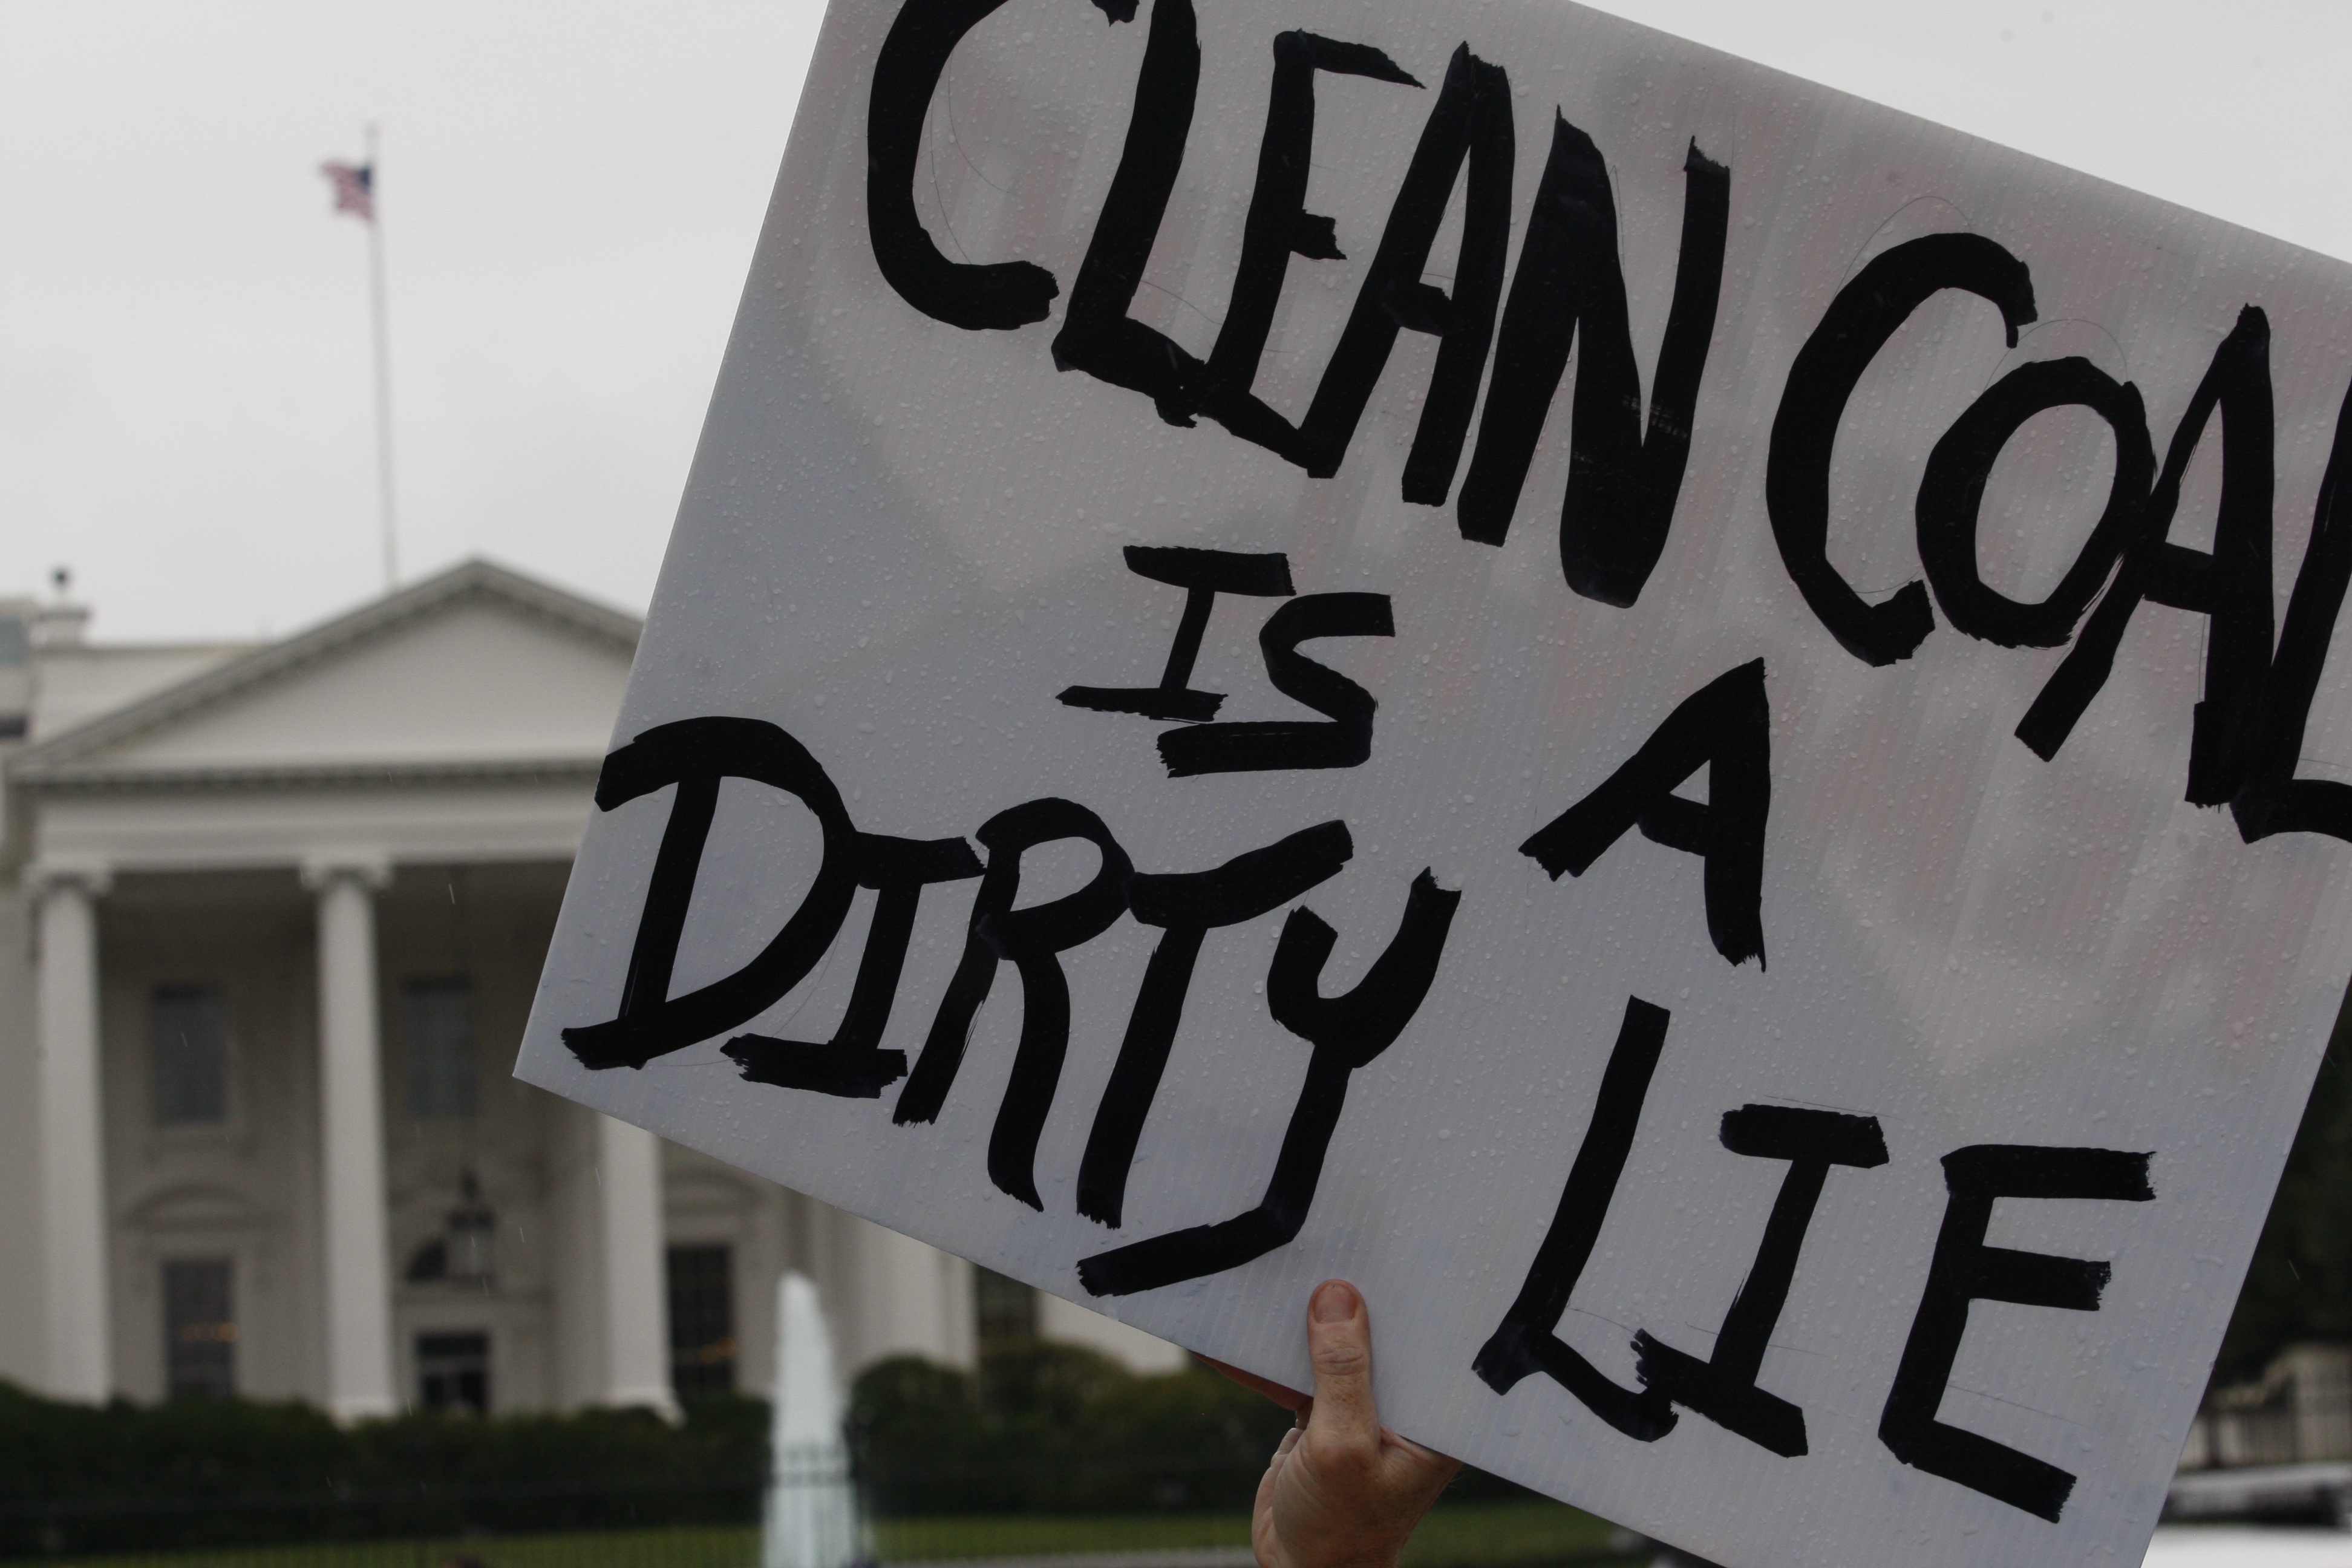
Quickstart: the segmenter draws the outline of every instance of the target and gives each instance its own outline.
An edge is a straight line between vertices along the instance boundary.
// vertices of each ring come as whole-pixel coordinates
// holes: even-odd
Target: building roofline
[[[272,645],[266,639],[251,637],[223,637],[207,639],[53,644],[38,647],[37,657],[44,659],[81,655],[103,657],[114,654],[138,655],[244,652]]]
[[[117,710],[105,712],[26,747],[8,761],[5,771],[12,782],[37,788],[52,783],[89,788],[100,773],[114,775],[118,771],[81,761],[96,752],[292,674],[329,656],[467,600],[488,600],[517,608],[593,641],[633,655],[642,626],[638,618],[478,557],[328,619],[287,638],[262,646]],[[231,773],[276,774],[288,769],[122,769],[121,777],[172,774],[218,782]],[[392,779],[404,764],[373,764],[369,767],[379,778]],[[430,764],[442,772],[456,764]]]
[[[593,783],[602,767],[601,756],[549,755],[541,757],[226,764],[139,767],[61,763],[10,774],[13,785],[25,795],[44,797],[165,792],[199,793],[219,790],[406,787],[496,784]]]

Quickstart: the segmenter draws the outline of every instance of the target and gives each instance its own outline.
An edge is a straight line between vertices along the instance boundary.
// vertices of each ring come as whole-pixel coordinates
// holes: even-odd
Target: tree
[[[2352,998],[2335,1027],[2213,1371],[2217,1384],[2254,1379],[2287,1345],[2305,1341],[2352,1341]]]

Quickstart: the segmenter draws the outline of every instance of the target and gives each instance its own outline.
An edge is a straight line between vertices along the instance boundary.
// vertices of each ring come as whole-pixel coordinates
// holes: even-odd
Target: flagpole
[[[365,127],[366,166],[369,172],[371,211],[368,223],[374,364],[382,565],[385,592],[390,593],[398,581],[391,381],[390,377],[385,274],[382,237],[383,208],[378,170],[378,131],[374,121]]]

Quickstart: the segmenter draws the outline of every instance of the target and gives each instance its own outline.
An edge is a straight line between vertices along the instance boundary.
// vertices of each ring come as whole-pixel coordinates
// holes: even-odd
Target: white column
[[[941,1250],[933,1250],[933,1263],[940,1279],[940,1360],[951,1365],[973,1369],[978,1363],[977,1322],[973,1266],[963,1258]]]
[[[1160,1373],[1181,1370],[1187,1362],[1183,1349],[1106,1315],[1041,1291],[1038,1297],[1038,1331],[1041,1338],[1085,1346],[1107,1353],[1139,1373]]]
[[[103,868],[44,867],[31,879],[39,897],[37,997],[39,1058],[37,1092],[47,1385],[49,1394],[64,1399],[103,1403],[113,1393],[108,1218],[105,1196],[95,900],[110,883]]]
[[[647,1406],[673,1415],[677,1407],[670,1386],[660,1149],[654,1133],[602,1115],[597,1120],[597,1216],[603,1265],[604,1357],[602,1401],[605,1405]]]
[[[852,1373],[885,1355],[911,1354],[950,1364],[971,1365],[974,1360],[970,1266],[919,1241],[855,1216],[838,1217],[853,1261],[848,1272],[856,1295],[851,1299],[856,1332],[850,1364]]]
[[[303,883],[317,894],[317,954],[320,1008],[321,1163],[324,1181],[324,1256],[329,1413],[341,1421],[396,1413],[401,1404],[394,1384],[380,1062],[373,894],[388,881],[389,865],[383,856],[346,855],[315,858],[303,865]]]

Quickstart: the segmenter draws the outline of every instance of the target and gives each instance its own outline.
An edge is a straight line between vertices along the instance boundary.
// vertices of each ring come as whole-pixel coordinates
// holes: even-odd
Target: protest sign
[[[1419,1440],[1731,1564],[2133,1563],[2154,1521],[2351,964],[2352,732],[2330,641],[2352,563],[2338,416],[2352,374],[2352,271],[2285,245],[1571,5],[1511,0],[839,0],[825,22],[521,1055],[521,1077],[1196,1349],[1299,1385],[1307,1290],[1344,1275],[1373,1303],[1383,1414]]]

